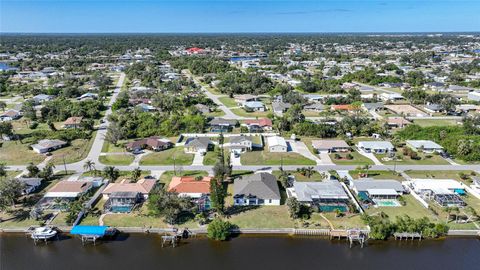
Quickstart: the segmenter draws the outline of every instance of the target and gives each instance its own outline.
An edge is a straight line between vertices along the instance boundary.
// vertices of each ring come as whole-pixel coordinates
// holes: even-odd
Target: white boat
[[[57,231],[49,227],[38,227],[31,231],[31,238],[34,239],[39,239],[46,240],[51,238],[57,235]]]

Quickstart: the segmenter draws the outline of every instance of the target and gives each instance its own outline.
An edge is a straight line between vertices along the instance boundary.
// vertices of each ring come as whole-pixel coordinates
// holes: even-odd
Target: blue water
[[[232,57],[231,56],[230,61],[235,62],[239,61],[252,60],[260,58],[258,57]]]
[[[111,208],[111,212],[122,213],[126,213],[131,212],[132,208],[131,206],[112,206]]]

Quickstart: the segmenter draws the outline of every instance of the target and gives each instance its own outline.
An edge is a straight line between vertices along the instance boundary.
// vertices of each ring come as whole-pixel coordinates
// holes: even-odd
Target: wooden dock
[[[402,232],[398,233],[399,232],[395,233],[394,232],[394,236],[395,240],[400,240],[400,241],[405,239],[406,240],[413,240],[418,239],[420,242],[423,237],[421,233],[414,233]]]

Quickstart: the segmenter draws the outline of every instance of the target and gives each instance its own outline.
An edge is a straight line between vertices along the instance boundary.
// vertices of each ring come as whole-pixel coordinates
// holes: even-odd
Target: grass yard
[[[118,144],[118,146],[116,146],[106,141],[105,141],[102,147],[102,152],[105,153],[113,153],[126,152],[126,151],[123,145],[128,142],[126,141],[120,141]]]
[[[433,213],[426,208],[421,205],[412,195],[404,195],[402,196],[405,200],[406,204],[407,205],[398,207],[372,207],[368,209],[365,209],[367,214],[371,215],[375,215],[383,212],[387,214],[391,221],[394,221],[397,216],[407,215],[411,217],[416,219],[424,217],[428,217],[432,221],[438,221],[437,217],[433,215]]]
[[[227,220],[242,228],[293,228],[295,225],[295,223],[289,216],[288,210],[286,206],[282,205],[283,206],[260,206],[257,208],[243,211],[243,212],[230,216]]]
[[[238,116],[255,118],[256,117],[267,117],[271,111],[269,110],[263,112],[259,111],[255,112],[247,112],[242,108],[235,108],[230,110]]]
[[[224,97],[219,97],[219,99],[226,107],[230,108],[234,107],[238,107],[238,105],[233,98],[228,97],[226,96],[222,96]]]
[[[406,155],[401,155],[401,154],[397,157],[397,161],[392,160],[388,158],[387,154],[374,154],[383,164],[388,165],[395,165],[393,164],[402,165],[449,165],[449,163],[443,158],[440,155],[436,154],[417,153],[420,158],[419,160],[415,160]],[[397,152],[402,153],[402,151],[400,150]]]
[[[301,174],[300,172],[294,171],[286,171],[288,174],[294,176],[296,181],[303,182],[315,182],[322,181],[323,177],[321,175],[318,171],[313,171],[313,173],[310,178]],[[274,175],[278,178],[280,175],[280,171],[276,170],[278,171],[273,171],[272,174]]]
[[[29,145],[20,143],[20,141],[5,141],[1,143],[0,152],[0,161],[8,165],[25,165],[31,162],[37,164],[43,161],[46,157],[42,155],[35,153],[33,150],[29,149]]]
[[[402,181],[404,180],[402,176],[400,175],[399,175],[393,171],[381,171],[369,170],[368,172],[368,176],[369,178],[378,179],[392,179]],[[359,175],[360,170],[351,170],[353,171],[349,171],[349,173],[352,177],[352,178],[356,179],[360,178]]]
[[[244,165],[256,165],[260,164],[265,165],[281,165],[283,162],[283,165],[306,165],[304,166],[312,165],[316,165],[316,162],[305,157],[297,153],[290,152],[286,153],[275,153],[264,151],[253,151],[249,152],[241,154],[241,163]]]
[[[0,228],[27,228],[34,225],[41,225],[42,221],[40,220],[30,219],[29,215],[29,211],[28,211],[17,214],[13,214],[3,213],[5,212],[0,213],[0,220],[4,220],[0,223]],[[20,212],[21,210],[17,211]]]
[[[459,121],[452,119],[416,119],[415,121],[414,119],[414,124],[416,124],[422,127],[439,126],[453,126],[458,125],[457,122]]]
[[[458,181],[463,181],[460,176],[461,173],[468,175],[472,175],[473,171],[455,171],[451,170],[445,171],[411,171],[409,170],[404,172],[412,178],[426,178],[447,179],[454,179]]]
[[[350,153],[334,153],[329,154],[330,158],[331,158],[332,162],[338,165],[373,165],[374,163],[372,160],[362,155],[355,151],[351,151]],[[348,159],[346,158],[348,154],[349,154],[354,158],[352,159]],[[335,156],[336,154],[340,155],[340,159],[336,159]]]
[[[343,216],[336,217],[334,213],[321,213],[324,217],[328,219],[335,229],[340,229],[361,228],[365,228],[366,226],[361,219],[361,216],[358,214],[347,214]],[[330,227],[329,223],[325,219],[321,217],[320,213],[312,213],[311,218],[304,221],[308,222],[308,226],[302,226],[300,227],[313,229],[318,227],[323,228],[329,229]]]
[[[216,110],[211,112],[210,112],[204,115],[207,117],[221,117],[225,115],[225,112],[219,109]]]
[[[145,156],[140,160],[140,165],[173,165],[174,163],[177,165],[191,165],[193,161],[194,156],[193,154],[185,153],[183,147],[175,147],[163,151],[157,152],[152,153]]]
[[[218,159],[218,152],[216,151],[208,151],[204,157],[203,162],[204,165],[215,165]],[[227,151],[226,150],[225,155],[229,155],[229,152]]]
[[[52,159],[49,161],[55,164],[60,164],[67,163],[72,163],[80,161],[86,158],[90,150],[95,138],[96,133],[94,132],[91,139],[87,140],[81,139],[73,140],[68,147],[63,148],[56,150],[52,152]]]
[[[123,154],[116,154],[114,155],[105,155],[99,156],[99,160],[102,164],[109,165],[119,165],[117,166],[123,165],[127,165],[131,164],[134,160],[134,156],[133,155]]]
[[[131,213],[125,214],[109,214],[104,217],[103,221],[106,226],[119,227],[144,227],[165,228],[169,228],[173,227],[164,222],[162,217],[156,217],[148,215],[148,209],[145,203],[140,209]],[[192,220],[190,220],[185,223],[174,226],[179,226],[191,228],[197,228],[198,224]]]

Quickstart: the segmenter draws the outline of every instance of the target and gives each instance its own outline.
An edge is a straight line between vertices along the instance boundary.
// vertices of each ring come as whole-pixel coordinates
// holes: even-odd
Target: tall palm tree
[[[109,180],[111,181],[109,182],[114,182],[119,176],[119,170],[112,166],[106,166],[103,171],[104,176]]]
[[[137,182],[140,177],[142,173],[141,169],[138,167],[134,169],[131,174],[132,176],[131,178],[133,182]]]
[[[89,172],[90,172],[94,170],[95,170],[95,162],[91,161],[92,160],[88,160],[84,163],[83,168]]]

